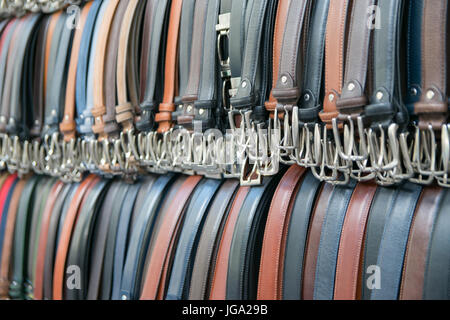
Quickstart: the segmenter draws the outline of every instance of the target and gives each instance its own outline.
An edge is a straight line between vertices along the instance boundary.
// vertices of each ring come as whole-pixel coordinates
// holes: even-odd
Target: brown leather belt
[[[282,282],[285,244],[287,235],[292,207],[301,181],[306,171],[306,170],[294,164],[285,174],[279,184],[271,203],[269,214],[267,219],[262,250],[259,274],[258,295],[258,299],[263,300],[278,300],[282,298],[282,290],[281,286]]]
[[[275,24],[273,50],[272,83],[272,87],[275,88],[278,80],[278,74],[281,52],[284,37],[285,33],[285,22],[287,19],[288,14],[291,0],[287,0],[278,2],[277,15]],[[265,104],[266,110],[270,112],[270,117],[273,118],[277,103],[277,102],[271,91],[269,99]]]
[[[448,112],[447,61],[448,57],[447,50],[447,43],[446,38],[448,38],[447,22],[448,12],[448,1],[441,0],[437,1],[424,1],[422,33],[422,87],[423,93],[420,101],[415,104],[415,112],[419,118],[419,128],[426,131],[430,125],[435,130],[440,130],[442,125],[447,121]]]
[[[424,189],[417,206],[409,236],[403,269],[399,300],[420,300],[423,298],[424,278],[432,232],[439,206],[443,196],[444,191],[437,187],[432,187]]]
[[[160,227],[158,237],[156,238],[155,245],[145,279],[144,285],[140,299],[143,300],[149,300],[162,299],[165,287],[165,283],[167,275],[167,271],[177,232],[180,226],[184,211],[192,193],[202,178],[198,176],[192,176],[186,180],[176,197],[177,201],[173,202],[167,211],[165,218]]]
[[[228,216],[220,242],[219,249],[217,254],[216,265],[212,266],[213,272],[210,294],[209,299],[212,300],[224,300],[226,296],[227,275],[228,267],[228,261],[230,252],[234,229],[236,223],[239,215],[240,210],[250,189],[249,187],[240,187],[237,193]]]
[[[356,187],[353,193],[345,218],[340,240],[338,257],[336,269],[336,275],[334,293],[334,300],[355,300],[358,296],[358,283],[360,280],[361,267],[361,263],[363,255],[362,250],[366,224],[372,201],[377,188],[375,184],[370,184],[359,183]]]
[[[327,26],[325,52],[325,96],[323,106],[323,110],[320,114],[321,119],[326,125],[329,130],[332,126],[331,121],[338,116],[337,105],[336,103],[342,92],[345,55],[346,32],[347,24],[347,17],[350,4],[349,0],[336,0],[330,2],[329,12]]]
[[[310,226],[308,233],[306,251],[304,263],[303,286],[303,298],[306,300],[313,300],[316,268],[322,226],[327,210],[329,200],[333,192],[333,187],[326,183],[322,188],[318,197],[316,203],[311,219]]]

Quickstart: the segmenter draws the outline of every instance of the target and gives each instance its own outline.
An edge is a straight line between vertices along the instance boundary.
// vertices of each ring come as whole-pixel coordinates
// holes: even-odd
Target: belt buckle
[[[450,124],[443,124],[441,131],[441,157],[439,166],[442,171],[442,175],[436,177],[439,185],[443,187],[450,187],[450,181],[449,177],[450,169]]]
[[[413,146],[412,160],[412,164],[416,175],[410,179],[410,181],[416,183],[424,185],[431,185],[436,175],[442,175],[443,173],[438,173],[436,170],[436,151],[437,145],[434,130],[430,124],[426,130],[421,130],[418,126],[416,129]]]

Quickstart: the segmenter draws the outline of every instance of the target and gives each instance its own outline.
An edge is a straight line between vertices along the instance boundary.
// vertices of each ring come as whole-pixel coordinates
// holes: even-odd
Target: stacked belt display
[[[16,174],[0,174],[0,299],[55,300],[126,300],[147,299],[238,300],[242,299],[373,300],[449,299],[450,257],[448,224],[450,220],[450,190],[438,187],[424,187],[409,182],[398,188],[376,186],[373,182],[351,182],[347,185],[335,186],[318,181],[312,172],[294,164],[256,187],[240,186],[236,179],[221,180],[176,174],[160,175],[151,174],[130,184],[120,179],[103,179],[91,173],[79,183],[63,183],[59,179],[35,175],[21,180]]]
[[[242,185],[261,185],[264,179],[277,174],[285,164],[310,168],[317,179],[342,186],[352,181],[374,181],[380,185],[396,185],[406,181],[424,185],[449,186],[450,150],[447,99],[447,1],[375,1],[294,1],[260,0],[96,1],[3,1],[0,11],[0,99],[0,166],[22,176],[31,171],[48,174],[66,181],[80,181],[85,173],[95,173],[107,177],[121,176],[130,180],[147,173],[180,172],[214,178],[239,178]]]

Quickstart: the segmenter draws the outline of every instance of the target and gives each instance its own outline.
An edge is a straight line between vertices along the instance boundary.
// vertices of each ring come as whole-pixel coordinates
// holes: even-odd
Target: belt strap
[[[111,299],[116,300],[120,300],[120,288],[125,257],[128,244],[127,239],[131,236],[129,234],[132,210],[138,193],[141,186],[139,183],[129,187],[125,197],[125,201],[122,206],[115,242],[113,268],[112,291]]]
[[[244,50],[242,57],[241,77],[236,95],[235,95],[230,99],[230,103],[233,108],[240,111],[245,111],[252,110],[257,102],[258,87],[257,78],[257,74],[261,61],[261,51],[263,40],[263,29],[268,5],[267,1],[254,0],[249,7],[251,10],[247,13],[249,17],[247,22],[248,26],[246,32]]]
[[[278,4],[275,25],[273,44],[272,75],[272,90],[269,99],[265,104],[266,110],[270,112],[270,117],[273,118],[277,103],[275,98],[273,95],[273,88],[275,88],[278,80],[278,74],[281,55],[282,45],[283,43],[285,26],[289,10],[291,0],[287,0],[283,1],[279,1]]]
[[[96,263],[92,263],[89,272],[89,280],[87,296],[87,300],[96,300],[99,298],[101,283],[104,261],[106,254],[106,249],[109,243],[107,241],[108,231],[110,223],[113,218],[113,211],[115,208],[116,202],[115,202],[119,187],[123,185],[119,182],[115,181],[111,185],[105,198],[104,203],[99,214],[95,235],[92,245],[92,260]]]
[[[300,96],[303,72],[302,67],[303,52],[300,46],[305,16],[307,12],[307,1],[291,1],[287,18],[285,25],[283,42],[280,59],[279,70],[277,71],[278,77],[277,85],[272,92],[277,101],[281,111],[282,107],[292,106],[296,105]]]
[[[66,266],[67,252],[68,254],[72,234],[80,209],[83,200],[85,196],[97,183],[99,179],[92,175],[90,175],[82,182],[72,200],[64,222],[56,253],[53,275],[53,299],[58,300],[62,300],[63,298],[64,278]]]
[[[122,300],[130,300],[137,299],[139,295],[138,291],[142,276],[143,263],[145,262],[148,245],[154,226],[158,208],[162,197],[166,192],[174,178],[174,175],[170,174],[158,178],[152,187],[148,197],[139,214],[131,233],[131,237],[129,241],[130,245],[128,249],[125,261],[121,286],[120,295]]]
[[[367,220],[371,205],[377,189],[376,184],[370,184],[359,183],[354,190],[345,218],[340,239],[335,281],[334,296],[334,300],[356,300],[360,293],[357,291],[361,273],[362,249]]]
[[[58,226],[61,219],[60,219],[63,215],[64,204],[70,203],[78,187],[77,183],[72,185],[67,185],[61,195],[58,199],[53,210],[52,211],[49,229],[48,233],[47,244],[45,251],[44,260],[44,278],[43,297],[46,301],[52,299],[53,285],[53,275],[54,259],[57,246],[57,242]]]
[[[282,298],[282,291],[284,262],[286,243],[293,207],[297,193],[306,170],[294,164],[285,174],[278,185],[271,203],[265,228],[261,256],[259,272],[258,295],[258,299],[265,300],[278,300]]]
[[[119,4],[119,0],[111,0],[105,13],[102,19],[102,23],[99,31],[101,36],[98,41],[95,50],[93,84],[93,106],[91,111],[94,118],[94,123],[91,130],[96,134],[98,134],[99,141],[103,141],[106,137],[104,129],[104,125],[103,116],[107,113],[105,97],[105,89],[106,85],[105,70],[106,65],[105,62],[106,52],[108,45],[108,40],[110,37],[110,33],[116,12]]]
[[[6,85],[5,81],[7,70],[9,54],[15,41],[12,35],[16,34],[15,30],[20,24],[20,19],[12,19],[5,28],[4,32],[2,34],[0,41],[1,52],[0,57],[0,98],[4,97],[3,96],[4,88]],[[8,106],[2,103],[2,106],[0,110],[2,117],[6,111]]]
[[[368,71],[368,65],[369,51],[371,39],[371,28],[367,28],[367,10],[376,2],[373,0],[365,0],[361,1],[354,1],[350,21],[346,56],[344,85],[341,96],[339,97],[336,105],[341,116],[345,117],[346,115],[357,116],[361,115],[367,102],[367,98],[365,94]]]
[[[25,297],[24,286],[25,268],[27,260],[24,253],[28,251],[28,244],[25,238],[28,232],[31,221],[30,205],[33,200],[33,196],[36,187],[39,181],[38,177],[32,177],[27,183],[23,191],[16,218],[15,225],[13,245],[14,246],[13,257],[13,275],[9,290],[9,296],[13,299],[24,299]]]
[[[164,93],[162,103],[159,104],[158,113],[155,117],[155,120],[158,124],[158,132],[161,133],[167,132],[172,126],[172,114],[175,110],[175,103],[174,99],[178,89],[178,78],[177,80],[179,62],[177,49],[179,45],[179,36],[182,31],[180,30],[180,26],[182,15],[182,9],[184,4],[184,0],[174,0],[171,5],[170,13],[165,61],[164,84]]]
[[[104,256],[102,266],[100,296],[100,300],[108,300],[111,298],[113,274],[114,262],[114,253],[116,245],[117,232],[119,227],[119,222],[122,208],[122,204],[126,196],[129,189],[128,185],[121,182],[116,193],[115,198],[119,202],[112,209],[111,216],[107,232],[106,245],[104,252]],[[94,299],[95,297],[91,295],[88,297]],[[92,292],[88,293],[91,294]]]
[[[34,300],[33,290],[34,292],[34,284],[36,265],[37,253],[38,247],[39,235],[41,228],[42,215],[45,209],[46,201],[54,183],[54,179],[43,179],[42,184],[40,184],[36,187],[36,191],[33,214],[32,215],[30,230],[28,240],[29,245],[28,252],[27,266],[26,277],[26,294],[25,298],[28,300]]]
[[[46,72],[45,65],[46,44],[49,31],[49,28],[51,17],[43,17],[44,21],[42,23],[37,40],[36,54],[34,64],[35,66],[34,75],[31,81],[34,81],[32,85],[33,87],[33,107],[34,107],[30,131],[30,135],[32,139],[39,139],[42,129],[44,121],[44,99],[45,91],[44,87],[45,85],[44,76]]]
[[[105,66],[105,102],[106,112],[103,116],[103,121],[104,123],[103,130],[107,137],[117,138],[120,129],[115,118],[115,108],[117,104],[116,97],[116,79],[117,65],[120,37],[117,36],[120,32],[125,14],[128,6],[128,1],[120,1],[117,7],[113,22],[112,23],[106,51]]]
[[[194,115],[194,110],[193,103],[198,99],[198,95],[200,84],[201,69],[202,63],[203,41],[205,30],[207,15],[208,1],[204,0],[196,0],[194,15],[193,32],[189,68],[189,78],[185,92],[181,100],[183,104],[182,110],[179,110],[180,114],[177,115],[177,119],[178,125],[184,126],[188,129],[191,128]]]
[[[183,4],[182,8],[179,34],[179,41],[177,53],[178,59],[178,75],[179,81],[178,96],[175,97],[174,102],[178,107],[172,114],[173,123],[177,123],[177,119],[178,115],[183,114],[182,97],[186,94],[186,90],[189,82],[189,76],[191,55],[193,34],[194,15],[196,0],[183,0]]]
[[[5,73],[3,77],[4,84],[3,87],[1,104],[0,129],[0,133],[6,133],[7,128],[7,124],[9,120],[11,104],[10,103],[12,90],[11,89],[13,82],[14,71],[17,60],[15,60],[15,54],[20,43],[20,37],[18,36],[25,27],[26,23],[26,17],[20,19],[17,26],[14,30],[12,38],[9,45],[5,69]]]
[[[364,248],[362,291],[362,300],[369,300],[371,291],[367,285],[367,282],[370,275],[368,267],[372,266],[376,266],[379,253],[380,244],[384,228],[384,227],[398,195],[398,190],[391,188],[378,188],[371,207],[367,224],[366,229]]]
[[[257,299],[257,292],[259,269],[259,265],[261,254],[261,246],[264,236],[264,229],[267,219],[269,204],[271,200],[279,181],[279,177],[274,177],[265,180],[262,186],[256,187],[250,190],[240,211],[236,222],[231,243],[228,264],[226,291],[226,300],[248,300]]]
[[[415,104],[414,110],[419,119],[419,127],[423,130],[427,129],[430,124],[434,130],[440,130],[442,125],[446,122],[448,114],[447,71],[447,31],[448,1],[424,1],[422,32],[422,87],[423,93],[419,102]]]
[[[193,195],[185,216],[174,258],[174,260],[166,295],[166,300],[181,300],[187,297],[191,279],[195,255],[197,246],[210,204],[213,200],[215,195],[221,184],[221,181],[215,180],[205,180],[198,188]]]
[[[227,276],[232,238],[238,217],[240,211],[250,190],[250,187],[240,187],[237,193],[232,205],[226,221],[222,235],[220,239],[219,247],[215,263],[212,267],[212,277],[210,294],[209,298],[212,300],[224,300],[226,296]]]
[[[69,251],[67,255],[67,266],[78,266],[80,271],[80,278],[79,280],[80,288],[72,288],[68,286],[64,286],[64,296],[66,300],[86,300],[89,283],[88,279],[90,263],[96,263],[96,261],[91,261],[91,257],[90,246],[94,230],[95,223],[99,212],[104,201],[105,194],[108,190],[109,183],[105,180],[101,180],[95,184],[86,196],[80,209],[72,235],[70,243]],[[70,274],[66,272],[64,279],[64,283],[70,283]]]
[[[203,42],[202,61],[202,65],[200,79],[200,83],[198,91],[198,97],[194,104],[195,109],[194,114],[194,120],[201,125],[202,130],[206,131],[206,130],[217,127],[218,124],[222,125],[220,114],[221,112],[221,100],[218,96],[217,58],[216,54],[217,42],[217,36],[215,28],[218,18],[220,6],[220,0],[208,1],[208,8],[206,18]]]
[[[29,56],[33,57],[34,47],[36,43],[37,29],[36,27],[40,21],[41,15],[37,14],[28,17],[22,30],[20,36],[19,45],[14,52],[15,60],[13,81],[11,91],[10,108],[10,116],[7,127],[7,132],[13,136],[19,136],[21,139],[25,139],[29,137],[29,130],[27,124],[28,114],[32,109],[32,103],[27,101],[23,94],[24,93],[23,89],[27,87],[23,84],[22,77],[26,79],[30,78],[32,74],[32,66],[27,65],[27,61],[32,60]],[[26,103],[28,104],[22,104],[22,102]]]
[[[0,266],[0,299],[7,299],[9,295],[8,294],[11,265],[13,247],[15,223],[17,217],[18,207],[20,202],[21,196],[25,186],[26,182],[25,180],[20,180],[17,184],[14,190],[8,210],[8,218],[3,239],[2,252],[0,257],[1,261]]]
[[[313,6],[309,24],[309,33],[307,37],[306,49],[305,66],[302,90],[299,105],[299,110],[298,117],[300,121],[300,125],[307,123],[313,123],[317,122],[320,109],[320,104],[322,85],[323,70],[324,64],[325,39],[328,13],[330,2],[329,0],[315,2]]]
[[[12,194],[14,190],[16,176],[8,176],[4,175],[0,178],[1,180],[0,201],[0,256],[1,259],[2,253],[3,243],[5,235],[6,223],[8,219],[9,207],[11,200]]]
[[[348,0],[338,0],[336,1],[331,1],[328,14],[325,48],[325,95],[323,105],[323,110],[320,114],[321,120],[326,124],[328,129],[331,129],[332,119],[338,117],[337,107],[336,103],[342,92],[344,66],[345,60],[345,50],[348,8],[350,4]]]
[[[422,18],[424,2],[423,0],[413,0],[406,3],[408,7],[407,12],[408,12],[407,35],[406,62],[407,60],[406,73],[407,77],[406,82],[406,92],[404,100],[406,106],[411,116],[414,112],[414,104],[418,102],[421,96],[422,90],[421,83],[422,85],[422,55],[421,51],[422,31]]]
[[[41,225],[41,229],[39,235],[37,252],[39,253],[37,256],[35,268],[35,278],[33,294],[35,300],[43,300],[43,287],[44,275],[45,249],[47,246],[50,224],[52,213],[56,203],[57,199],[60,195],[63,189],[63,184],[60,182],[56,182],[53,186],[48,199],[43,213]]]
[[[238,183],[233,180],[227,180],[219,190],[211,206],[202,231],[196,252],[190,284],[189,299],[194,300],[203,300],[208,296],[212,262],[214,262],[218,247],[222,230],[234,196],[235,195]]]
[[[445,192],[441,189],[437,187],[430,187],[424,189],[419,200],[413,220],[406,250],[399,299],[404,300],[421,300],[423,292],[425,271],[431,239],[433,229],[441,201]]]
[[[41,134],[41,137],[50,136],[59,130],[59,123],[62,117],[64,111],[63,109],[64,103],[66,82],[68,69],[68,65],[70,60],[70,47],[72,43],[73,35],[73,31],[71,28],[67,28],[67,21],[73,18],[65,14],[62,14],[58,21],[55,31],[55,34],[52,40],[52,44],[50,56],[51,61],[50,61],[48,70],[45,105],[45,125]],[[55,36],[60,33],[59,41],[55,42]]]
[[[164,290],[165,284],[162,280],[164,268],[171,256],[171,249],[175,243],[177,234],[181,224],[190,199],[194,191],[202,178],[198,176],[192,176],[187,179],[182,186],[176,196],[177,201],[174,201],[164,214],[163,219],[159,228],[159,232],[155,238],[155,246],[152,253],[146,275],[145,276],[145,281],[140,299],[156,299],[158,295],[158,291],[161,286]]]
[[[12,195],[16,182],[17,176],[13,175],[9,176],[3,175],[1,178],[0,202],[0,210],[1,208],[0,215],[0,257],[1,259],[4,237],[5,235],[6,223],[8,219],[8,213]]]
[[[335,188],[329,201],[326,215],[323,223],[317,259],[316,272],[314,288],[314,300],[332,300],[334,293],[336,270],[336,266],[338,258],[339,243],[346,214],[355,186],[355,182],[350,182],[349,186],[339,186]]]
[[[307,172],[298,193],[297,194],[290,219],[285,248],[283,277],[282,290],[282,298],[288,300],[300,300],[302,296],[303,278],[305,263],[307,241],[308,229],[313,211],[316,198],[321,185],[320,181],[316,180],[311,172]]]
[[[77,90],[84,91],[84,93],[80,93],[81,100],[77,102],[77,132],[83,136],[81,137],[92,138],[93,136],[92,126],[94,122],[93,116],[91,111],[94,106],[94,85],[95,63],[96,52],[101,35],[100,31],[102,26],[103,18],[107,13],[110,1],[99,1],[100,8],[93,7],[95,15],[92,19],[95,20],[91,26],[92,29],[88,29],[89,16],[86,25],[86,38],[82,40],[82,45],[80,51],[87,50],[86,55],[80,61],[82,65],[77,68],[77,82],[79,81],[79,87],[77,86]],[[88,41],[90,42],[83,47],[83,41]]]
[[[395,1],[379,0],[377,4],[382,25],[387,27],[374,30],[374,56],[373,71],[374,75],[373,94],[370,101],[370,105],[365,108],[365,113],[364,118],[372,128],[376,130],[380,127],[387,129],[394,122],[400,125],[405,125],[408,121],[408,114],[406,109],[402,102],[402,94],[400,70],[400,57],[401,33],[404,1]]]
[[[447,246],[450,240],[448,229],[450,225],[450,193],[448,189],[446,189],[442,197],[441,203],[439,207],[434,225],[426,263],[425,276],[423,291],[423,299],[428,300],[447,300],[450,298],[449,291],[449,272],[450,268],[449,263],[450,260],[449,253]]]
[[[167,29],[171,6],[169,1],[165,0],[156,2],[152,11],[151,28],[145,31],[151,34],[148,52],[148,61],[145,62],[147,66],[145,91],[144,91],[140,106],[141,113],[140,118],[136,124],[137,128],[142,131],[149,131],[155,128],[155,115],[162,97],[162,80],[166,84],[165,80],[164,65],[166,55]],[[174,70],[176,65],[173,65]]]
[[[403,266],[405,250],[407,243],[411,225],[417,202],[420,196],[422,189],[420,186],[409,183],[400,188],[399,193],[392,210],[386,221],[378,255],[377,264],[382,275],[381,280],[381,288],[376,290],[372,290],[371,297],[372,300],[397,300],[401,281],[401,277]]]
[[[324,184],[322,187],[317,199],[312,213],[310,225],[308,231],[305,253],[303,277],[302,294],[305,300],[313,300],[316,265],[322,227],[330,197],[332,196],[333,187],[329,184]]]
[[[82,38],[84,30],[90,10],[94,2],[89,2],[82,9],[79,22],[79,28],[75,31],[70,58],[70,63],[67,78],[67,82],[65,102],[64,115],[63,119],[59,126],[60,131],[63,135],[64,141],[69,142],[76,137],[75,108],[76,79],[77,69],[79,62],[79,58]]]
[[[85,133],[88,127],[88,125],[85,130],[80,130],[85,117],[84,110],[86,109],[87,95],[89,60],[91,48],[94,50],[95,44],[94,38],[94,33],[96,26],[96,21],[103,3],[107,3],[107,1],[94,0],[88,15],[84,28],[80,46],[76,77],[76,90],[75,94],[76,102],[77,120],[76,118],[77,126],[77,132],[81,134]]]

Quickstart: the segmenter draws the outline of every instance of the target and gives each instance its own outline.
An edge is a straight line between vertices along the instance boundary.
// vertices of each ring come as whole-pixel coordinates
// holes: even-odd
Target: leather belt
[[[404,101],[410,115],[414,115],[414,104],[418,102],[421,96],[422,90],[421,83],[422,85],[422,76],[421,72],[422,64],[421,46],[422,38],[422,17],[424,1],[422,0],[416,0],[414,1],[407,1],[408,22],[407,45],[407,70],[406,91]]]
[[[111,217],[108,226],[106,242],[104,250],[104,255],[101,273],[101,285],[99,297],[103,300],[109,300],[111,297],[115,255],[116,241],[118,233],[122,204],[126,196],[129,189],[128,185],[120,182],[115,195],[115,201],[119,201],[111,208]],[[89,298],[94,300],[95,296],[91,290]]]
[[[4,235],[2,241],[1,253],[0,260],[1,258],[0,269],[0,299],[8,299],[9,296],[8,291],[10,283],[10,276],[13,246],[15,223],[17,215],[19,203],[21,198],[21,195],[24,189],[26,182],[25,180],[21,180],[16,184],[8,209],[8,214],[7,212],[8,219],[6,223]],[[7,186],[3,185],[2,190]]]
[[[143,264],[146,258],[146,252],[152,231],[153,231],[158,208],[160,204],[162,196],[170,186],[175,176],[170,174],[158,178],[153,185],[150,192],[134,225],[131,232],[131,237],[129,241],[130,245],[128,248],[124,266],[121,284],[120,296],[122,300],[132,300],[139,298],[139,285],[141,281],[142,275]]]
[[[112,288],[112,299],[117,300],[120,298],[120,283],[122,276],[122,269],[124,264],[127,245],[127,239],[130,235],[128,233],[129,229],[129,225],[131,221],[131,215],[133,206],[141,185],[137,184],[129,188],[125,198],[125,202],[123,203],[120,215],[119,226],[117,230],[116,247],[115,245],[114,256],[113,283]]]
[[[194,20],[193,25],[191,50],[189,66],[189,78],[185,92],[181,100],[183,104],[182,109],[178,110],[179,114],[177,116],[177,124],[186,128],[187,129],[191,129],[194,116],[194,110],[193,103],[197,100],[200,83],[201,68],[202,60],[203,41],[205,30],[205,22],[207,18],[207,13],[208,1],[202,0],[197,0],[195,3]]]
[[[226,292],[228,265],[232,239],[239,213],[250,190],[248,187],[240,187],[233,202],[229,213],[221,236],[216,260],[212,268],[210,296],[208,297],[212,300],[224,300],[226,296]]]
[[[230,180],[225,182],[218,191],[216,196],[210,207],[198,244],[196,252],[190,285],[189,300],[202,300],[209,296],[211,269],[214,264],[224,225],[234,197],[236,193],[238,183],[234,180]]]
[[[121,198],[117,199],[117,195],[120,184],[119,182],[112,182],[105,200],[104,198],[105,205],[103,205],[98,218],[98,224],[95,232],[96,234],[92,242],[92,260],[95,261],[91,266],[89,273],[89,284],[87,294],[87,300],[96,300],[99,298],[103,268],[106,253],[108,229],[113,216],[113,209],[115,209],[116,199],[120,202]]]
[[[165,290],[168,265],[175,248],[177,235],[184,219],[184,214],[194,191],[202,179],[198,176],[192,176],[187,179],[181,187],[176,196],[178,200],[173,202],[162,214],[163,219],[159,228],[159,232],[155,237],[155,244],[153,249],[140,299],[163,299]],[[162,294],[158,294],[161,290]]]
[[[442,199],[445,192],[441,189],[436,187],[424,188],[419,200],[413,220],[406,249],[399,300],[421,300],[423,292],[425,271],[433,228]]]
[[[45,259],[45,255],[50,227],[51,217],[57,201],[57,198],[62,195],[63,189],[63,184],[60,182],[56,182],[53,186],[48,199],[43,213],[41,225],[41,229],[39,234],[36,265],[35,268],[35,281],[33,294],[35,300],[42,300],[43,298],[44,267]]]
[[[306,170],[294,164],[285,174],[277,188],[271,203],[265,228],[264,235],[259,272],[258,295],[258,299],[267,300],[279,300],[282,296],[282,290],[284,263],[286,240],[290,226],[290,221],[295,200],[297,193]]]
[[[172,1],[170,12],[167,42],[164,78],[164,92],[162,101],[159,106],[158,113],[155,117],[155,120],[158,124],[158,133],[166,133],[172,126],[172,114],[175,110],[175,96],[177,93],[178,83],[177,74],[179,62],[177,49],[179,45],[179,39],[181,31],[180,28],[182,13],[182,9],[185,1],[180,0],[178,1]]]
[[[321,189],[317,199],[313,210],[309,227],[306,245],[303,278],[302,295],[305,300],[312,300],[314,292],[314,285],[316,273],[316,267],[318,251],[319,248],[321,231],[328,204],[334,188],[328,184],[324,184]]]
[[[314,288],[314,300],[332,300],[334,293],[336,270],[336,266],[338,258],[339,243],[342,233],[342,229],[349,204],[354,191],[355,183],[350,183],[347,187],[340,186],[335,188],[329,201],[326,215],[323,222],[317,259],[316,272]]]
[[[449,224],[449,217],[450,193],[445,189],[436,217],[433,229],[430,246],[429,246],[424,279],[423,294],[423,299],[427,300],[431,299],[436,300],[449,299],[449,286],[448,281],[442,281],[449,278],[449,258],[446,246],[449,240],[448,228]]]
[[[89,267],[90,263],[96,263],[90,261],[90,255],[88,249],[90,246],[93,236],[95,222],[104,199],[105,193],[107,192],[109,183],[105,180],[100,180],[89,191],[83,200],[71,237],[69,250],[67,254],[66,263],[67,267],[73,266],[77,266],[80,272],[79,287],[72,288],[66,285],[64,289],[64,298],[67,300],[80,300],[85,299],[88,291],[88,283]],[[70,274],[68,271],[64,278],[64,283],[70,283],[69,278]]]
[[[272,88],[269,99],[265,104],[266,110],[270,112],[270,118],[273,118],[276,107],[277,102],[273,94],[273,88],[275,88],[278,80],[278,73],[281,54],[282,47],[284,36],[285,25],[290,5],[291,0],[287,0],[283,1],[278,1],[277,11],[275,24],[273,44],[272,79]]]
[[[336,271],[334,294],[334,300],[356,300],[360,294],[358,291],[361,271],[362,251],[363,242],[367,220],[371,205],[377,189],[376,185],[371,183],[367,184],[359,183],[355,189],[349,204],[342,229],[341,237],[339,243],[339,248]]]
[[[326,125],[326,129],[331,129],[331,121],[338,116],[337,107],[336,103],[342,92],[344,67],[346,35],[348,8],[349,9],[349,0],[330,1],[327,23],[325,50],[325,95],[323,105],[323,110],[320,114],[321,119]]]
[[[44,267],[43,284],[44,282],[43,291],[43,299],[47,300],[52,299],[53,293],[53,278],[54,258],[57,247],[58,228],[61,219],[64,215],[63,210],[66,211],[67,208],[63,208],[65,203],[70,203],[77,189],[78,185],[74,184],[75,185],[67,185],[60,196],[57,200],[53,209],[51,215],[50,223],[48,232],[47,243],[45,250],[44,259]]]
[[[398,190],[391,188],[378,188],[377,192],[373,200],[368,219],[366,229],[364,247],[363,269],[362,290],[361,300],[370,300],[371,289],[366,285],[371,273],[368,273],[370,266],[376,266],[379,253],[380,244],[385,224],[387,220],[398,195]]]
[[[64,141],[69,142],[76,138],[75,108],[76,84],[77,68],[79,63],[79,59],[82,39],[85,28],[91,7],[93,6],[94,2],[89,2],[82,8],[79,24],[79,29],[75,31],[75,32],[70,59],[70,63],[67,77],[67,81],[65,103],[64,114],[63,119],[59,126],[60,131],[63,135]]]
[[[172,38],[178,31],[172,30],[171,38],[167,33],[169,18],[172,14],[170,1],[165,0],[163,1],[154,1],[154,3],[149,2],[147,6],[153,5],[152,10],[148,9],[151,16],[147,17],[150,21],[145,37],[149,37],[148,47],[145,48],[147,54],[145,64],[146,68],[145,72],[145,88],[142,80],[141,88],[145,90],[141,93],[140,116],[137,121],[136,126],[139,130],[147,132],[155,128],[155,115],[158,111],[158,107],[161,101],[163,93],[163,89],[160,81],[164,81],[164,90],[166,90],[166,85],[170,83],[168,89],[170,92],[170,88],[174,83],[174,71],[176,67],[175,59],[171,61],[172,65],[165,64],[166,52],[166,42],[178,40]],[[173,8],[181,10],[180,6],[182,1],[175,1]],[[176,20],[176,13],[174,10],[173,14]],[[167,74],[163,71],[170,71]],[[176,55],[176,51],[171,53]],[[175,44],[171,43],[172,47]],[[166,76],[168,78],[166,83]]]
[[[64,222],[56,253],[53,275],[53,300],[63,300],[64,282],[64,277],[65,273],[67,256],[69,249],[71,236],[84,198],[100,180],[93,175],[89,175],[80,185],[71,201],[69,210],[67,211],[67,215]]]
[[[414,110],[419,119],[419,128],[426,131],[430,125],[435,130],[440,130],[442,125],[446,122],[448,114],[447,79],[447,60],[446,35],[448,1],[436,1],[432,3],[424,1],[422,32],[422,87],[423,93],[419,102],[415,104]]]
[[[9,290],[9,296],[13,299],[25,299],[25,275],[26,261],[25,253],[28,252],[28,244],[26,241],[27,230],[29,227],[31,216],[29,208],[30,203],[33,201],[33,197],[36,188],[39,182],[39,178],[33,177],[29,180],[28,180],[21,196],[21,200],[18,209],[15,223],[14,238],[13,243],[14,248],[13,255],[13,275]]]
[[[304,281],[303,276],[306,265],[307,241],[308,231],[314,207],[318,192],[322,184],[315,178],[311,172],[307,172],[295,199],[289,225],[288,232],[286,238],[286,245],[284,257],[284,265],[282,289],[282,298],[286,300],[299,300],[303,297],[302,290]]]
[[[249,192],[240,210],[235,226],[229,252],[226,291],[226,300],[252,299],[256,299],[261,253],[261,246],[264,236],[264,228],[266,223],[269,205],[270,201],[279,181],[280,177],[272,177],[265,180],[262,186],[252,188]]]
[[[185,214],[183,224],[176,249],[172,268],[168,285],[166,299],[169,300],[178,300],[187,298],[192,274],[192,270],[197,246],[207,215],[208,209],[216,194],[221,184],[221,181],[213,180],[204,180],[198,187],[192,196],[192,198]]]
[[[382,275],[381,280],[381,288],[376,290],[372,290],[371,299],[374,300],[378,299],[389,300],[398,299],[398,295],[401,281],[401,276],[403,268],[404,256],[412,219],[415,211],[416,205],[422,190],[420,186],[410,184],[406,184],[399,189],[398,196],[391,212],[386,221],[381,242],[377,261],[377,265],[380,269]]]
[[[36,195],[30,228],[30,232],[28,240],[29,245],[28,254],[27,265],[26,280],[26,300],[34,300],[33,290],[34,292],[34,284],[36,265],[37,254],[39,237],[39,233],[41,229],[41,225],[42,217],[45,207],[46,201],[54,183],[53,179],[43,179],[42,184],[37,186]]]

